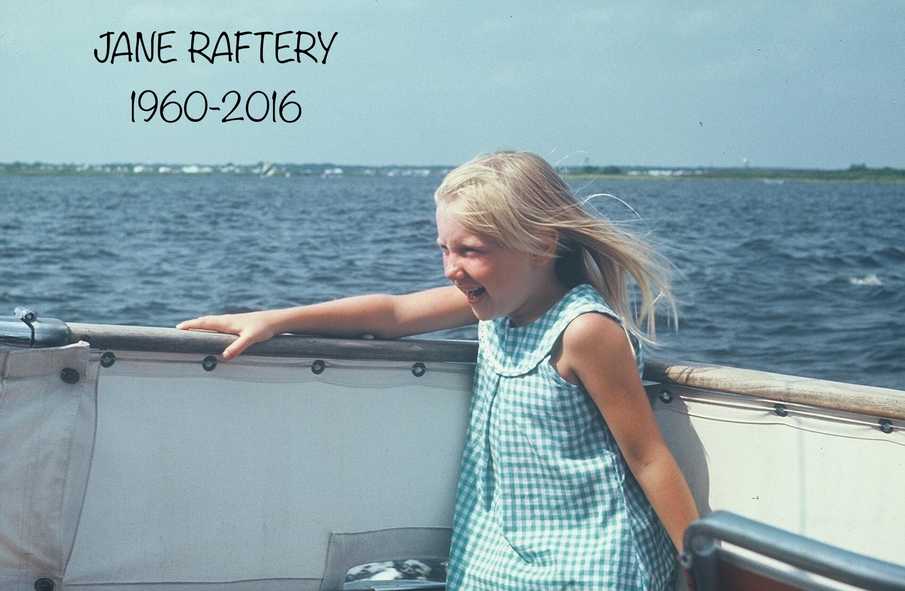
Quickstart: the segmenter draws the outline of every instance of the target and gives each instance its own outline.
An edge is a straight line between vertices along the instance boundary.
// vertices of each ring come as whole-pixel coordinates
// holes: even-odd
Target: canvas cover
[[[452,507],[472,370],[469,364],[428,364],[424,376],[413,375],[411,362],[327,361],[323,373],[314,374],[311,359],[243,358],[205,372],[199,356],[119,352],[112,368],[99,367],[96,353],[83,344],[66,348],[4,351],[0,433],[0,589],[31,590],[39,577],[51,578],[57,589],[204,589],[339,589],[349,567],[366,562],[416,557],[438,558],[447,556]],[[59,375],[64,368],[75,368],[81,376],[76,384],[65,383]]]

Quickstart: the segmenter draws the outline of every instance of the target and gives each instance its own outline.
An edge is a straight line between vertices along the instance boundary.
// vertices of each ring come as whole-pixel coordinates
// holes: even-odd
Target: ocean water
[[[42,315],[67,321],[168,326],[197,315],[290,306],[368,292],[400,293],[446,284],[435,240],[432,192],[442,179],[436,171],[418,176],[271,176],[212,174],[180,175],[0,176],[0,315],[12,314],[15,305],[28,305]],[[601,212],[654,242],[675,266],[674,285],[680,316],[678,330],[659,324],[660,356],[905,389],[905,184],[704,180],[578,180],[570,181],[578,194],[610,193],[593,201]],[[438,337],[475,338],[474,327],[429,335]]]

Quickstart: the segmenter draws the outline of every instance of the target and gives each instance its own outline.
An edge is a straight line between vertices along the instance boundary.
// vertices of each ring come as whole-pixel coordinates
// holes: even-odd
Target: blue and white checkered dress
[[[668,589],[674,582],[675,551],[667,534],[628,467],[601,414],[583,387],[565,381],[550,363],[551,352],[567,325],[582,313],[599,312],[621,321],[592,286],[583,283],[573,289],[538,319],[525,326],[511,326],[509,317],[479,323],[479,351],[470,416],[457,493],[447,587],[449,591],[650,590]],[[640,348],[636,347],[639,370],[643,367]]]

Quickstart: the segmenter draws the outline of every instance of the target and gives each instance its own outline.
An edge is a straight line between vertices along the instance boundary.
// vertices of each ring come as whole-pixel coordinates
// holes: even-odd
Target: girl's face
[[[553,259],[541,259],[504,247],[492,240],[470,232],[463,227],[441,205],[437,209],[438,244],[443,255],[444,275],[465,294],[476,317],[482,321],[508,315],[517,326],[528,323],[541,315],[566,292],[557,279],[553,267]]]

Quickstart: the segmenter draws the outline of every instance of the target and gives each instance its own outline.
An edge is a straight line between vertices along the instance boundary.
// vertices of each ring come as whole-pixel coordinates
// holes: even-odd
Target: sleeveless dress
[[[448,591],[667,590],[674,584],[676,552],[666,532],[627,465],[600,412],[583,387],[564,380],[550,363],[550,355],[567,325],[582,313],[599,312],[622,322],[590,284],[580,284],[536,320],[524,326],[511,326],[509,317],[479,322],[479,349],[470,414],[457,491],[447,585]],[[631,337],[640,373],[644,363],[637,342]]]

